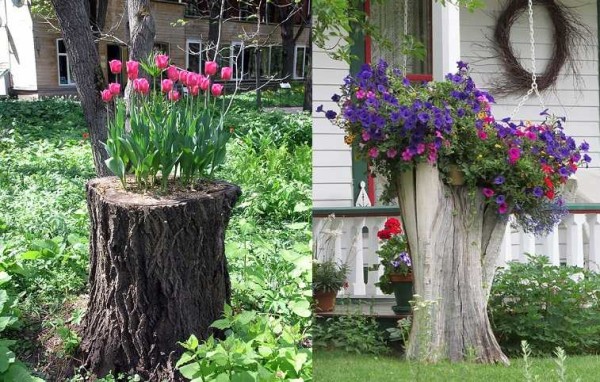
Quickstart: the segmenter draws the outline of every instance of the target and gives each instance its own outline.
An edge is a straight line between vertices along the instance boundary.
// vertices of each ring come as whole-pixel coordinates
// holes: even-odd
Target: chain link
[[[514,110],[511,115],[512,120],[519,110],[527,101],[531,95],[531,94],[535,93],[543,109],[545,109],[544,101],[539,91],[537,82],[535,50],[534,25],[533,13],[533,0],[528,0],[528,13],[529,31],[530,41],[531,63],[531,87],[523,97],[517,106]]]
[[[403,37],[406,38],[407,35],[408,37],[408,0],[404,0],[404,6],[403,13],[404,11],[403,26],[403,33],[404,33]],[[403,72],[406,73],[407,71],[407,66],[408,54],[406,51],[403,58]]]

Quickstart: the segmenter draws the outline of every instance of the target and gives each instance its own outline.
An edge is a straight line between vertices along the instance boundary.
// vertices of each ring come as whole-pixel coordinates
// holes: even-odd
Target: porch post
[[[449,72],[455,72],[457,68],[455,63],[461,59],[460,48],[460,11],[458,7],[447,1],[445,7],[435,0],[432,0],[432,51],[433,79],[436,81],[443,80],[444,76]]]

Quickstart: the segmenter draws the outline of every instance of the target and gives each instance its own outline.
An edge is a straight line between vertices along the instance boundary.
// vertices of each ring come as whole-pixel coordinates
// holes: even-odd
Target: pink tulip
[[[200,75],[195,73],[189,73],[187,79],[187,86],[193,87],[198,85],[200,81]]]
[[[232,76],[232,68],[230,67],[223,67],[221,70],[221,78],[224,80],[230,80]]]
[[[190,72],[184,70],[179,72],[179,78],[178,78],[181,83],[185,86],[187,86],[187,79]]]
[[[104,102],[110,102],[112,99],[113,95],[109,89],[106,89],[101,91],[101,97]]]
[[[167,68],[169,59],[168,55],[160,54],[155,57],[155,62],[157,66],[159,69],[163,69]]]
[[[175,102],[179,100],[180,96],[180,94],[179,92],[175,90],[170,90],[168,94],[168,99]]]
[[[133,80],[137,79],[139,72],[139,62],[135,61],[127,61],[126,64],[128,78],[129,80]]]
[[[199,85],[201,90],[206,91],[207,91],[210,85],[210,79],[206,77],[201,77]]]
[[[173,81],[177,81],[179,78],[179,73],[178,69],[174,65],[170,65],[167,70],[167,77]]]
[[[109,60],[109,65],[111,73],[115,74],[119,74],[121,72],[122,68],[122,62],[119,60],[111,60],[110,62]]]
[[[200,89],[199,86],[196,85],[189,88],[190,94],[193,96],[197,96],[199,92]]]
[[[213,84],[211,88],[211,94],[216,97],[218,97],[222,94],[223,90],[223,85],[219,84]]]
[[[121,85],[118,83],[110,83],[108,86],[108,90],[114,95],[118,95],[120,92]]]
[[[209,75],[213,75],[217,73],[218,67],[217,63],[214,61],[206,61],[205,64],[204,70],[204,74]]]
[[[141,78],[133,80],[133,86],[135,91],[140,93],[142,94],[146,94],[149,92],[150,88],[149,82],[144,78]]]
[[[161,91],[165,93],[167,93],[173,89],[173,81],[169,79],[163,79],[161,83]]]

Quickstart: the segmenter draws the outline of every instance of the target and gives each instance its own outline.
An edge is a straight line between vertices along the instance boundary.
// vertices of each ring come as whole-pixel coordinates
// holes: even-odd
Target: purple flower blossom
[[[336,94],[334,94],[331,98],[333,102],[337,102],[336,103],[340,101],[341,97],[340,95]]]
[[[324,112],[323,107],[323,105],[319,105],[316,109],[316,113],[317,112],[319,113]]]
[[[542,188],[543,187],[537,186],[533,188],[532,194],[537,198],[538,198],[542,197],[544,193]]]
[[[504,195],[500,195],[496,197],[496,202],[497,204],[501,204],[505,203],[505,197]]]
[[[328,110],[325,114],[326,118],[331,120],[336,118],[337,114],[336,112],[332,110]]]
[[[505,177],[501,175],[498,175],[494,180],[494,184],[499,185],[503,184],[505,181]]]

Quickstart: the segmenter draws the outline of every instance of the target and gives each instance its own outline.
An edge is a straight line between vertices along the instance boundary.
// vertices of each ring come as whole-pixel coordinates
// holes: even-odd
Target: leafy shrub
[[[529,256],[529,263],[513,262],[495,278],[488,307],[494,331],[503,349],[510,354],[518,354],[521,340],[525,340],[529,343],[534,354],[551,354],[558,346],[570,354],[594,353],[600,351],[600,275],[572,266],[552,266],[546,257],[542,256],[537,257]]]
[[[323,262],[313,262],[313,291],[332,292],[337,292],[346,284],[349,271],[349,266],[344,263],[338,263],[334,260],[327,260]]]
[[[245,381],[312,381],[312,349],[301,347],[305,336],[297,326],[284,325],[279,319],[252,311],[246,311],[235,315],[230,307],[226,307],[224,318],[213,322],[212,327],[225,331],[226,338],[220,341],[212,336],[201,345],[193,334],[186,342],[181,344],[186,350],[176,365],[181,374],[188,380]]]
[[[389,349],[386,344],[384,333],[380,328],[375,318],[364,315],[360,313],[349,313],[349,314],[336,317],[327,318],[324,323],[314,323],[312,332],[314,348],[335,348],[358,354],[380,354],[387,353]]]

